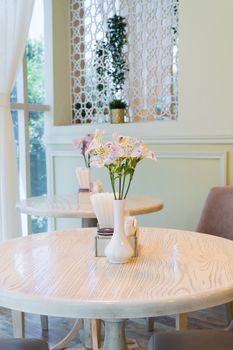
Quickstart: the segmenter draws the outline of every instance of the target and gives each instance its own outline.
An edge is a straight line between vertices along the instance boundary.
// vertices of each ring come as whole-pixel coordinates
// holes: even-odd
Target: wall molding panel
[[[227,173],[227,152],[205,151],[157,151],[156,155],[158,159],[196,159],[215,160],[219,160],[220,181],[220,185],[226,185]],[[54,183],[55,178],[54,163],[55,159],[59,157],[63,157],[82,158],[82,156],[75,151],[69,150],[51,150],[47,149],[48,178],[48,191],[49,195],[54,195],[55,191],[55,181]]]
[[[156,153],[158,160],[159,158],[164,159],[162,158],[171,159],[199,159],[214,160],[212,159],[218,160],[220,164],[219,168],[220,172],[220,185],[224,186],[225,184],[226,186],[227,172],[227,152],[203,151],[194,152],[192,151],[185,151],[181,152],[177,151],[167,152],[158,151]]]
[[[161,212],[139,218],[139,225],[148,226],[173,227],[187,229],[194,229],[204,200],[209,190],[212,186],[223,186],[227,184],[228,169],[227,154],[227,150],[205,150],[204,145],[202,150],[180,150],[156,151],[157,158],[161,163],[161,167],[155,169],[154,175],[156,179],[155,185],[151,193],[153,197],[160,197],[164,200],[165,206]],[[82,162],[82,156],[69,146],[69,150],[64,143],[63,148],[54,146],[47,147],[48,181],[48,195],[53,195],[57,193],[72,193],[75,175],[68,173],[74,171],[75,164]],[[49,219],[49,229],[64,228],[64,222],[60,220]],[[193,193],[195,193],[193,201],[189,204],[185,204],[189,197]],[[198,167],[202,167],[202,171],[195,176],[194,173]],[[174,174],[174,160],[177,160],[177,170]],[[166,183],[175,176],[174,181],[175,188],[171,182]],[[181,171],[179,167],[184,170],[184,177],[182,178]],[[163,181],[163,171],[166,171],[165,179]],[[145,187],[145,193],[149,193],[147,187]],[[193,192],[193,185],[198,189]],[[151,166],[148,161],[147,166]],[[156,183],[160,183],[159,188]],[[65,225],[68,225],[66,220]],[[66,173],[68,175],[66,180]]]

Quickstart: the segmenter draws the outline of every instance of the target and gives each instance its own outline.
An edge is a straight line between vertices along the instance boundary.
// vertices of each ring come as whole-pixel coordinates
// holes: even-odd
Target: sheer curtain
[[[10,107],[10,95],[17,72],[18,67],[22,60],[33,8],[34,0],[0,0],[0,240],[3,240],[16,237],[21,235],[20,217],[15,208],[16,202],[18,198],[18,182],[16,156],[13,132],[13,128]]]

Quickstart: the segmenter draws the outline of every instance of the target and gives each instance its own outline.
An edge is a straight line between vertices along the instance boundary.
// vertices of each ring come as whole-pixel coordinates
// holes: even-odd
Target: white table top
[[[168,229],[146,228],[140,229],[139,236],[139,256],[126,264],[110,264],[103,258],[94,258],[94,240],[95,228],[60,231],[44,234],[32,235],[0,243],[0,305],[17,310],[41,314],[59,316],[79,318],[105,319],[145,317],[172,314],[197,310],[227,302],[233,299],[233,242],[222,238],[191,232]]]
[[[82,200],[78,200],[78,194],[72,195],[43,196],[37,197],[32,197],[21,201],[17,203],[17,209],[21,212],[29,215],[49,217],[76,218],[95,218],[95,215],[93,211],[89,197],[91,195],[88,193],[80,193]],[[137,215],[150,213],[158,211],[163,208],[163,201],[149,197],[143,196],[129,196],[126,200],[126,210],[129,210],[129,215]]]

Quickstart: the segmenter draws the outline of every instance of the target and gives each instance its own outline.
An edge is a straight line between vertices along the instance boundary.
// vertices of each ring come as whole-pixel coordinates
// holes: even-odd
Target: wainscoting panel
[[[210,188],[214,186],[225,185],[227,176],[227,154],[226,150],[194,150],[187,151],[185,146],[185,150],[157,151],[157,162],[146,160],[140,162],[135,173],[130,193],[146,195],[161,198],[164,202],[164,209],[159,212],[138,217],[138,222],[140,226],[149,226],[168,227],[195,230],[206,197]],[[48,148],[47,155],[48,162],[49,190],[50,194],[56,194],[73,193],[77,191],[77,183],[75,175],[75,167],[84,165],[82,159],[77,153],[70,149],[65,149],[60,146],[58,150]],[[98,178],[104,183],[105,191],[111,191],[110,182],[106,169],[92,169],[92,179]],[[80,220],[72,219],[57,219],[53,228],[59,228],[80,227]],[[152,144],[151,147],[159,148]]]
[[[225,152],[157,152],[158,160],[156,164],[146,161],[140,164],[135,179],[132,190],[141,194],[145,193],[160,198],[164,201],[164,208],[161,212],[148,215],[148,217],[142,217],[137,221],[142,225],[177,228],[195,230],[204,202],[210,188],[214,186],[226,185],[226,156]]]

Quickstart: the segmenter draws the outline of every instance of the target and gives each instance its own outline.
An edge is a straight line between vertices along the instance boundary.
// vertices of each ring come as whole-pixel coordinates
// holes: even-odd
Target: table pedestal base
[[[81,221],[81,226],[82,228],[97,227],[97,219],[95,218],[82,218]]]
[[[51,350],[59,350],[64,349],[64,347],[74,339],[77,335],[77,334],[81,328],[83,324],[83,322],[80,318],[79,320],[76,320],[71,330],[67,335],[66,337],[61,340],[61,341],[51,348]]]
[[[105,324],[105,334],[103,350],[126,350],[128,349],[126,341],[125,332],[125,320],[120,319],[116,319],[110,320],[112,319],[106,319],[108,320],[104,320]]]

